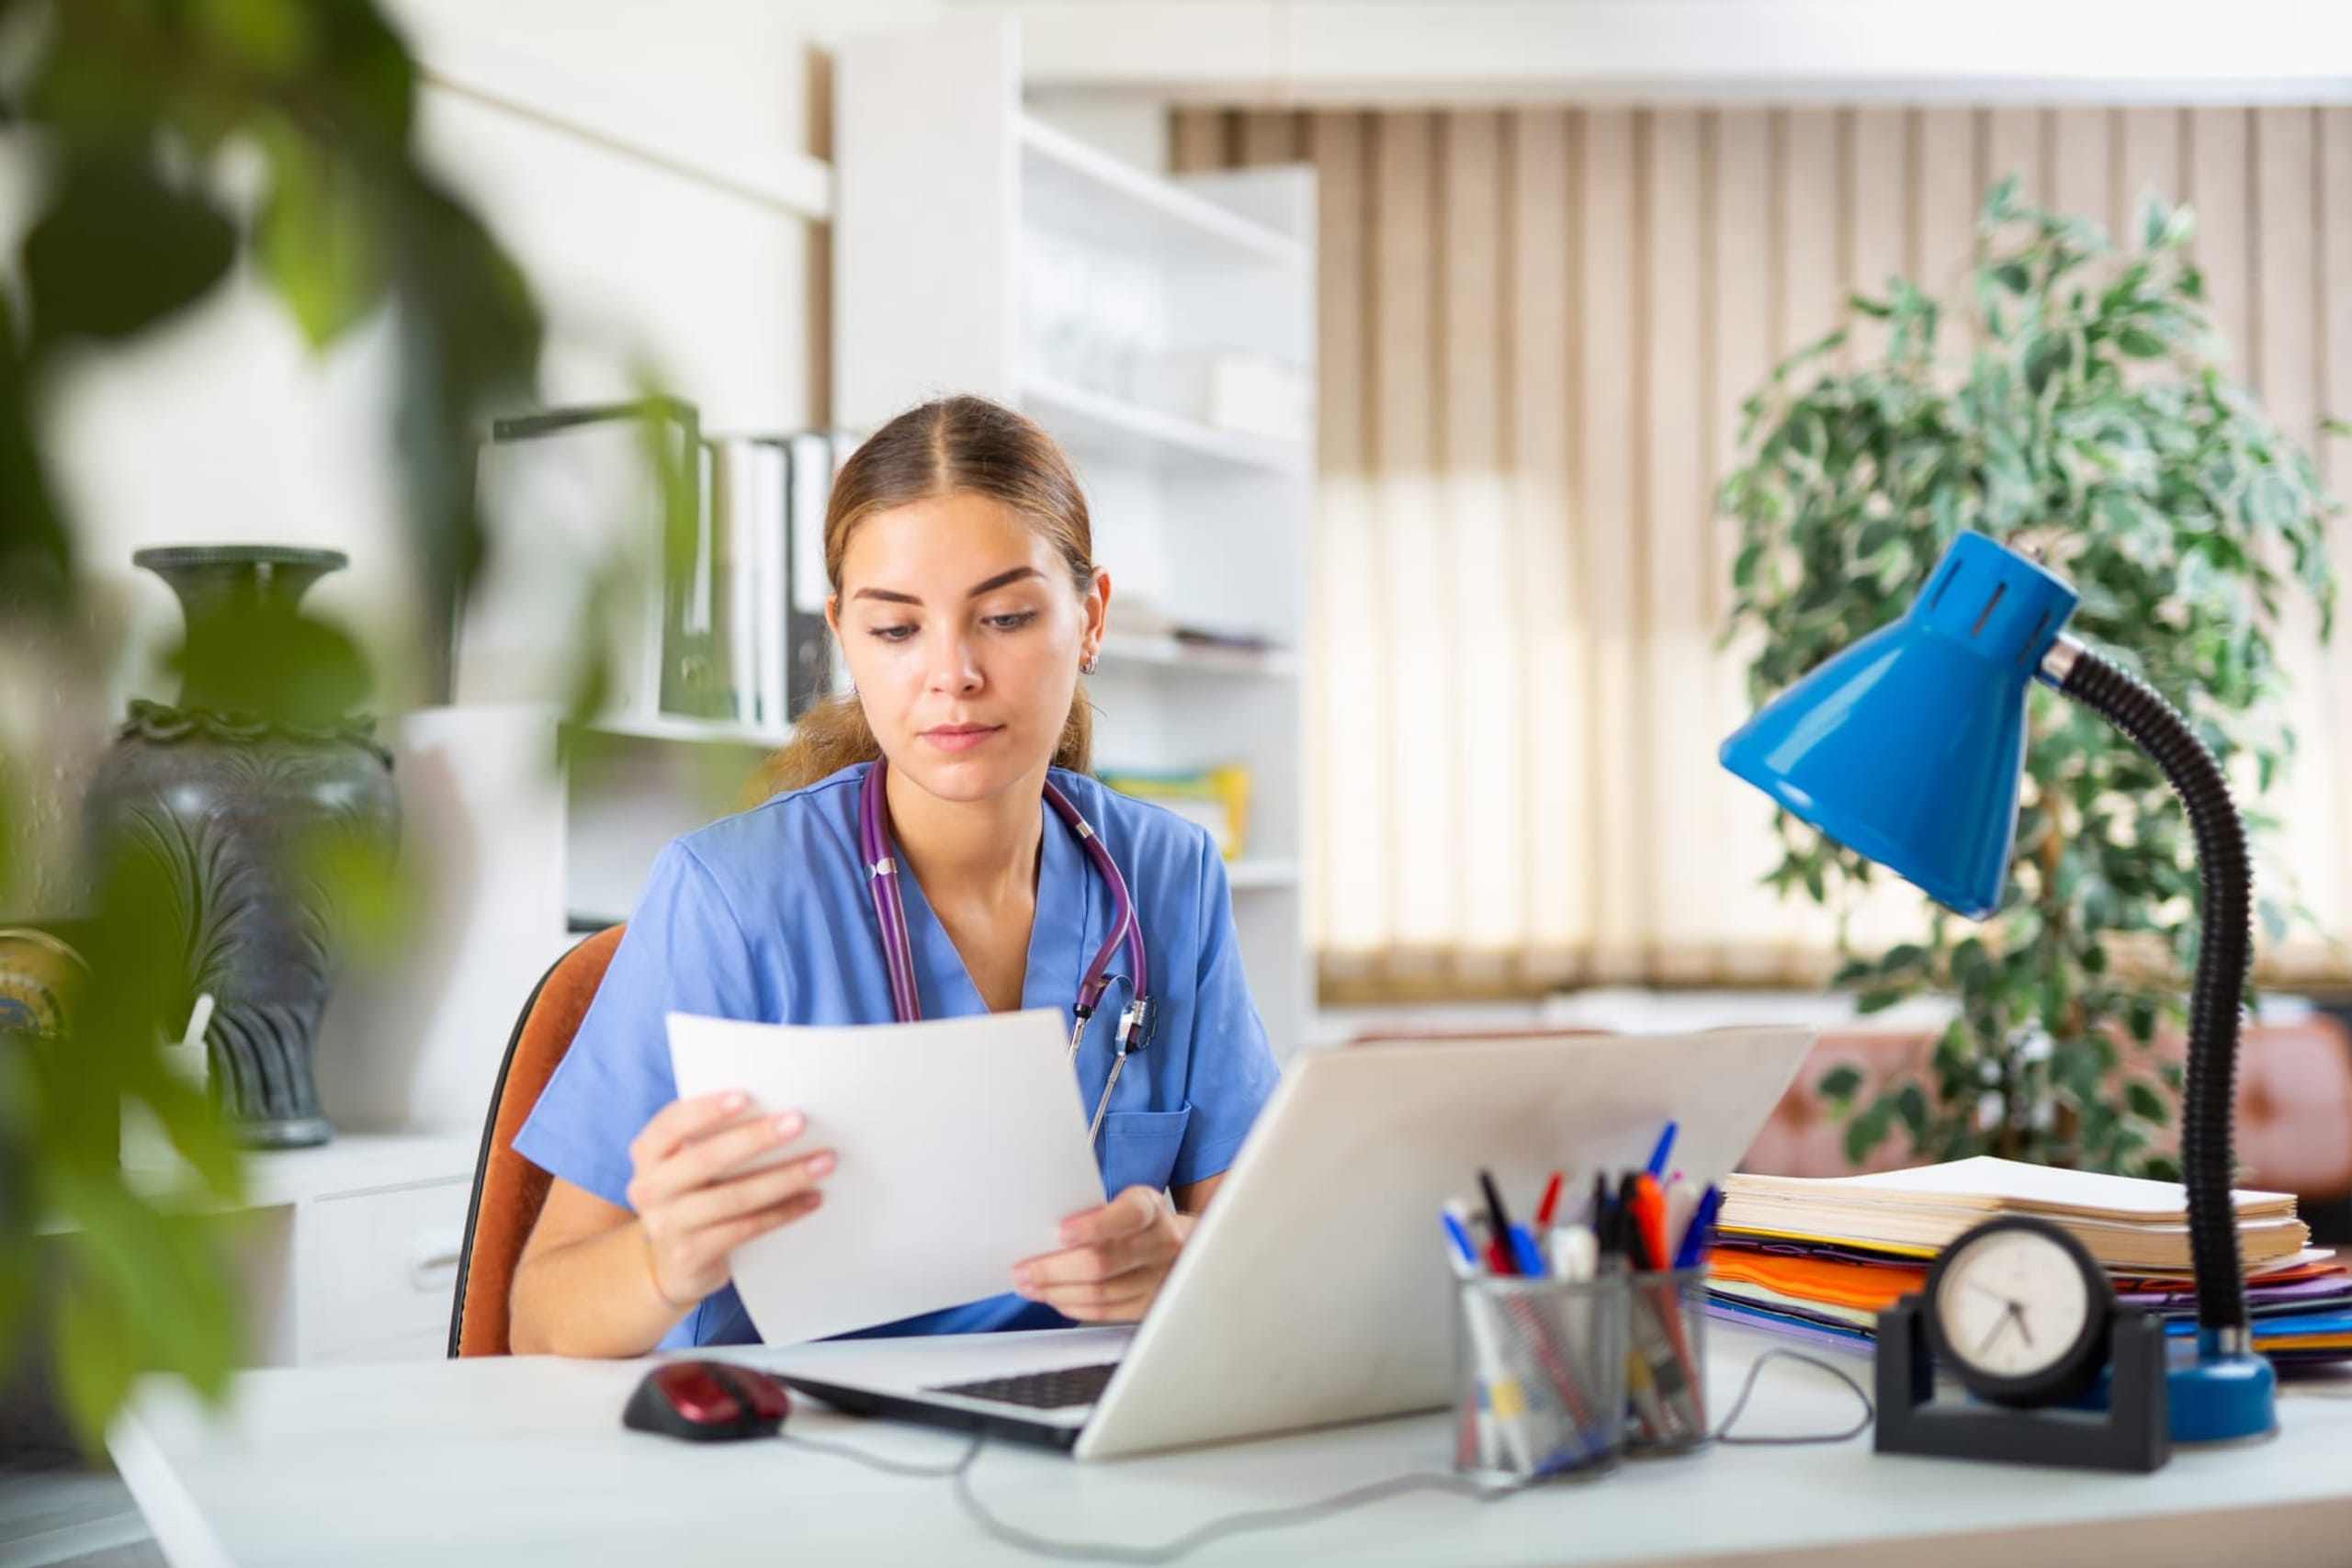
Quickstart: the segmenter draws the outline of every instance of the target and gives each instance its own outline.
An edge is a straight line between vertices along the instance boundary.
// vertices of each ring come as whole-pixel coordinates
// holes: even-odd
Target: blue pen
[[[1720,1189],[1711,1186],[1703,1192],[1677,1250],[1675,1266],[1678,1269],[1690,1268],[1697,1264],[1708,1243],[1708,1238],[1721,1207],[1722,1196]]]
[[[1645,1168],[1652,1179],[1663,1180],[1678,1132],[1678,1123],[1670,1119],[1666,1123]]]
[[[1524,1277],[1538,1278],[1545,1276],[1547,1272],[1542,1253],[1534,1245],[1532,1235],[1522,1224],[1513,1222],[1508,1227],[1509,1245],[1518,1273]]]
[[[1441,1212],[1442,1223],[1461,1266],[1456,1272],[1465,1277],[1475,1276],[1480,1269],[1476,1247],[1462,1219],[1449,1207]]]

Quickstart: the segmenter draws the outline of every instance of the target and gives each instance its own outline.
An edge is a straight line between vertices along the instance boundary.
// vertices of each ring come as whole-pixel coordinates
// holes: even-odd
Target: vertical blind
[[[2233,361],[2283,429],[2316,442],[2323,412],[2352,414],[2352,108],[1867,107],[1175,112],[1170,134],[1179,170],[1308,161],[1320,179],[1320,468],[1309,745],[1313,831],[1309,919],[1328,998],[1514,991],[1575,982],[1807,982],[1826,969],[1833,919],[1756,886],[1775,857],[1768,808],[1715,766],[1715,745],[1747,712],[1740,649],[1720,647],[1735,531],[1713,498],[1738,455],[1738,407],[1779,358],[1840,324],[1849,291],[1876,292],[1897,271],[1949,295],[1967,265],[1981,193],[2014,173],[2029,198],[2126,232],[2143,192],[2194,204],[2211,308]],[[2283,982],[2342,971],[2324,938],[2352,940],[2352,634],[2322,649],[2314,613],[2299,606],[2278,630],[2301,747],[2271,879],[2289,872],[2321,925],[2264,953],[2267,973]],[[1920,920],[1919,897],[1892,887],[1848,917],[1887,934]],[[2352,493],[2352,441],[2318,446],[2329,484]],[[2330,545],[2337,574],[2352,581],[2352,527],[2338,520]],[[1867,321],[1848,355],[1872,351]]]

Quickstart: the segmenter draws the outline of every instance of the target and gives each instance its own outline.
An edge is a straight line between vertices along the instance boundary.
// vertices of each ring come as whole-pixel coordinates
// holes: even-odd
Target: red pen
[[[1672,1255],[1667,1246],[1667,1214],[1664,1196],[1656,1179],[1643,1172],[1633,1179],[1634,1192],[1629,1206],[1632,1216],[1640,1228],[1643,1241],[1654,1269],[1668,1268]]]
[[[1539,1236],[1550,1229],[1563,1186],[1563,1175],[1555,1170],[1550,1177],[1533,1215],[1533,1232]]]

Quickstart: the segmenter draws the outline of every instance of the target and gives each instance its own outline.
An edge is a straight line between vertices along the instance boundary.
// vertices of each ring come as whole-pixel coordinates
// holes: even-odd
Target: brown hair
[[[893,418],[856,449],[835,479],[827,508],[823,551],[829,593],[839,595],[846,545],[857,525],[874,513],[950,493],[970,492],[995,499],[1028,520],[1057,547],[1082,594],[1094,581],[1088,504],[1064,454],[1042,427],[1014,411],[979,397],[957,396],[925,402]],[[855,762],[873,761],[882,754],[856,696],[852,694],[820,699],[794,721],[793,739],[763,764],[752,784],[753,800],[806,786]],[[1092,715],[1082,688],[1075,695],[1052,761],[1055,766],[1083,773],[1090,767]]]

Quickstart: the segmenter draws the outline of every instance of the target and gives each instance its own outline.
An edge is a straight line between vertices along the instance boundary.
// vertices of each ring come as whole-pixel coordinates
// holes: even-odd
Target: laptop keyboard
[[[1035,1409],[1057,1409],[1095,1403],[1119,1364],[1115,1361],[933,1387],[928,1391],[1010,1404]]]

